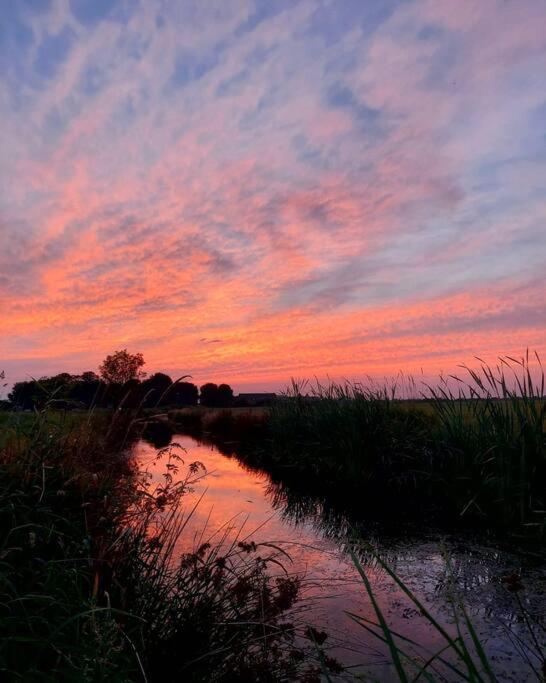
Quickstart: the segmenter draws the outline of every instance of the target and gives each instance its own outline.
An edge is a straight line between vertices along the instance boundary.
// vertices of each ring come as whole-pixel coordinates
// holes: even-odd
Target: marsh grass
[[[103,613],[92,596],[93,534],[98,540],[105,530],[98,523],[96,502],[114,488],[114,482],[124,474],[130,474],[127,463],[97,441],[97,432],[83,420],[70,419],[67,423],[57,414],[40,413],[4,424],[4,443],[0,451],[0,574],[1,581],[0,617],[0,666],[5,680],[96,680],[103,676],[117,680],[124,666],[117,654],[105,655]],[[91,463],[87,457],[91,451],[95,457]]]
[[[546,522],[546,418],[545,378],[538,354],[536,360],[539,372],[533,377],[529,353],[523,359],[501,358],[497,366],[492,368],[482,361],[477,369],[462,366],[463,376],[450,376],[458,385],[457,391],[450,389],[446,380],[436,388],[428,387],[430,399],[438,422],[438,436],[443,451],[444,478],[459,483],[458,502],[462,515],[473,512],[480,516],[498,515],[505,526],[520,526],[521,532],[533,532],[543,536]]]
[[[172,410],[168,412],[169,421],[173,427],[198,438],[211,439],[224,444],[228,442],[239,445],[262,440],[267,437],[266,429],[269,418],[269,408],[250,408],[242,407],[220,408],[211,408],[200,407]]]
[[[296,382],[270,409],[268,426],[270,440],[256,458],[266,466],[294,478],[304,478],[325,490],[342,489],[347,496],[358,495],[365,506],[381,515],[428,515],[451,523],[470,522],[512,531],[535,540],[544,538],[546,523],[546,402],[544,395],[544,374],[537,355],[538,372],[533,376],[530,356],[520,359],[502,358],[494,369],[482,362],[477,369],[463,367],[461,375],[442,379],[436,387],[422,385],[420,400],[404,400],[397,398],[397,383],[383,387],[346,383],[325,385]]]

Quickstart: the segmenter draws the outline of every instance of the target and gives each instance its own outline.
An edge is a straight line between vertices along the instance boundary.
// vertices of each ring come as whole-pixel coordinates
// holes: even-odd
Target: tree
[[[20,409],[27,410],[33,409],[38,399],[39,394],[37,384],[35,381],[23,381],[14,383],[8,398],[15,407]]]
[[[146,373],[140,370],[145,363],[142,353],[131,354],[125,349],[107,356],[99,368],[102,379],[108,383],[112,383],[123,384],[133,379],[139,379],[145,376]]]
[[[163,373],[159,372],[153,374],[142,383],[142,387],[144,396],[147,396],[145,403],[148,406],[164,405],[170,403],[170,391],[167,390],[172,386],[172,381],[171,377]]]
[[[212,407],[217,405],[218,395],[218,386],[214,383],[206,383],[200,387],[200,404],[206,406]]]
[[[181,381],[174,384],[168,393],[167,402],[174,405],[197,405],[198,401],[199,393],[198,387],[194,384],[190,382]]]
[[[218,405],[223,407],[231,405],[233,401],[233,391],[231,387],[227,384],[224,383],[219,385],[218,390]]]
[[[41,407],[48,402],[54,402],[58,408],[69,399],[69,395],[76,378],[68,373],[61,373],[50,377],[45,376],[35,380],[24,381],[15,383],[8,397],[16,408],[27,410]]]
[[[81,381],[88,383],[99,381],[99,376],[93,371],[86,371],[81,374]]]
[[[214,407],[224,407],[230,405],[233,400],[233,391],[230,386],[226,384],[222,384],[219,386],[213,383],[206,383],[201,387],[200,394],[200,403],[205,406]]]
[[[84,406],[100,405],[104,398],[106,384],[93,372],[88,371],[79,376],[66,373],[42,377],[37,380],[32,380],[15,383],[9,396],[14,407],[27,410],[41,407],[48,402],[56,408],[76,408]]]
[[[100,405],[104,398],[106,386],[96,373],[92,371],[87,371],[78,376],[73,377],[74,381],[71,386],[69,395],[71,399],[87,407],[94,405]]]

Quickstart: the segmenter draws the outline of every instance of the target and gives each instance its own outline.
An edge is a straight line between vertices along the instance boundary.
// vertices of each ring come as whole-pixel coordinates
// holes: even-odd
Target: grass
[[[437,388],[423,387],[422,401],[399,401],[393,388],[368,388],[354,384],[306,385],[296,384],[269,409],[267,448],[255,450],[252,456],[255,462],[295,480],[303,478],[325,493],[342,490],[345,498],[357,496],[366,512],[393,516],[411,514],[417,518],[485,526],[512,531],[536,541],[544,538],[546,527],[546,402],[544,396],[544,374],[533,380],[527,356],[523,359],[502,359],[495,369],[483,364],[477,369],[466,368],[466,379],[453,376],[450,380],[455,389],[445,380]]]
[[[279,549],[243,538],[228,541],[227,535],[201,540],[194,550],[180,558],[178,546],[192,512],[183,510],[184,495],[202,472],[197,463],[185,467],[172,447],[163,454],[166,473],[160,485],[155,485],[136,466],[127,449],[136,423],[131,413],[65,415],[47,410],[4,425],[4,437],[0,452],[0,671],[4,680],[39,681],[167,681],[296,680],[314,669],[295,641],[298,630],[296,603],[299,593],[298,579],[278,573],[283,557]]]
[[[442,378],[436,387],[421,385],[421,399],[400,399],[397,384],[382,387],[348,383],[341,384],[295,383],[268,408],[186,409],[169,411],[150,431],[158,431],[158,445],[165,445],[177,430],[215,443],[221,451],[238,455],[252,465],[265,469],[278,478],[323,496],[335,502],[336,495],[345,503],[356,502],[362,516],[384,519],[410,518],[452,525],[464,524],[518,534],[523,541],[542,542],[546,535],[546,400],[544,396],[544,376],[537,356],[538,372],[533,380],[529,355],[521,359],[502,358],[494,369],[483,363],[476,369],[464,367],[461,377]],[[402,394],[419,393],[416,382],[406,377]]]
[[[267,437],[270,409],[262,407],[249,408],[245,407],[234,407],[232,408],[189,408],[169,411],[168,420],[172,431],[178,430],[198,438],[213,441],[222,450],[240,449],[251,444],[263,443]]]
[[[414,683],[420,679],[432,683],[439,681],[467,681],[471,683],[495,683],[499,680],[493,663],[487,653],[487,645],[480,639],[464,604],[456,589],[449,557],[444,557],[450,580],[450,598],[452,626],[444,626],[418,598],[389,565],[369,545],[363,548],[356,545],[350,549],[350,553],[371,603],[376,620],[351,612],[346,613],[365,632],[384,644],[396,680],[402,683]],[[376,597],[371,583],[359,556],[362,552],[372,559],[432,628],[442,645],[437,651],[429,651],[411,637],[393,630]],[[519,595],[524,588],[519,575],[514,574],[503,578],[503,582],[507,589],[514,594],[518,604],[520,620],[526,625],[529,641],[523,653],[530,675],[538,682],[546,680],[546,627],[528,613]]]
[[[93,558],[92,539],[101,537],[94,504],[107,491],[113,490],[114,482],[126,469],[126,463],[106,449],[98,450],[96,436],[82,421],[77,431],[73,424],[69,427],[58,415],[48,416],[44,414],[26,417],[4,431],[4,442],[0,454],[0,539],[1,573],[0,668],[8,680],[48,680],[78,680],[96,680],[109,675],[115,681],[121,664],[118,657],[105,657],[103,614],[92,593]],[[96,458],[92,465],[84,460],[88,447],[93,448]]]
[[[413,514],[416,519],[487,525],[541,542],[546,529],[546,411],[543,374],[533,380],[529,356],[522,359],[502,359],[497,367],[466,368],[464,377],[452,377],[435,387],[423,387],[423,401],[398,400],[395,389],[346,384],[303,386],[297,383],[269,409],[190,409],[142,418],[132,411],[67,413],[46,408],[38,413],[0,413],[0,672],[6,680],[113,681],[247,681],[317,680],[317,668],[300,644],[306,635],[297,617],[298,580],[277,572],[284,559],[280,549],[227,535],[200,539],[193,550],[180,558],[180,543],[192,513],[180,507],[194,480],[202,475],[198,464],[183,465],[174,446],[162,451],[166,476],[155,486],[131,459],[127,448],[143,426],[166,447],[175,428],[211,439],[257,464],[328,495],[358,500],[363,515],[373,512],[401,519]],[[376,616],[373,624],[355,614],[351,617],[387,645],[398,680],[435,680],[437,665],[456,675],[446,680],[495,680],[486,655],[461,601],[453,599],[455,636],[442,627],[384,562],[383,569],[444,639],[444,650],[425,654],[418,644],[390,630],[356,554],[355,561]],[[325,655],[315,634],[306,634],[328,679],[340,666]],[[532,661],[538,674],[545,661],[538,654]]]

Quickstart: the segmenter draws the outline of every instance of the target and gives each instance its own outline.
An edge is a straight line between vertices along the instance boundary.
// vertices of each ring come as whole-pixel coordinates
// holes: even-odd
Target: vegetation
[[[131,354],[125,349],[107,356],[99,368],[100,375],[105,382],[123,384],[131,380],[138,379],[145,376],[145,373],[140,369],[145,363],[142,353]]]
[[[236,451],[240,457],[293,484],[334,499],[339,492],[344,505],[354,501],[365,518],[409,518],[454,524],[469,524],[513,532],[534,542],[545,539],[546,524],[546,402],[542,369],[533,380],[528,356],[523,359],[502,359],[495,369],[482,364],[479,369],[465,368],[467,380],[454,376],[435,387],[424,387],[421,400],[399,400],[396,386],[379,388],[347,383],[329,385],[297,383],[267,409],[241,409],[215,410],[189,409],[169,411],[172,427],[215,442],[221,448]]]
[[[445,380],[436,388],[427,387],[423,401],[397,400],[395,387],[378,389],[349,384],[314,387],[311,400],[303,394],[301,386],[297,385],[271,407],[269,422],[270,446],[262,456],[269,466],[306,475],[325,487],[340,485],[347,491],[363,491],[370,507],[397,515],[401,509],[421,514],[427,511],[445,519],[479,522],[542,537],[546,528],[546,403],[543,372],[533,381],[528,357],[521,360],[503,358],[495,369],[482,364],[478,370],[467,368],[467,380],[452,376],[456,391]]]
[[[18,382],[13,385],[7,401],[0,401],[0,410],[40,410],[46,405],[60,409],[112,408],[122,404],[126,408],[144,408],[194,406],[200,401],[203,406],[230,406],[233,402],[233,391],[229,385],[208,383],[203,385],[200,392],[196,384],[186,381],[187,377],[182,377],[174,381],[168,374],[157,372],[145,378],[146,373],[141,370],[145,362],[141,353],[132,354],[125,349],[107,356],[100,367],[100,376],[91,370],[78,375],[66,373]],[[2,373],[0,381],[5,379]]]
[[[165,460],[165,476],[159,485],[138,469],[125,448],[136,426],[129,412],[69,415],[66,420],[44,408],[43,412],[3,421],[4,440],[0,450],[0,669],[7,680],[96,681],[171,680],[206,681],[251,680],[278,681],[312,675],[314,670],[296,644],[297,622],[294,606],[300,592],[297,577],[271,576],[269,569],[283,560],[278,549],[242,538],[201,539],[194,551],[180,558],[175,549],[192,510],[184,514],[180,505],[186,492],[203,472],[198,462],[186,466],[174,446],[159,454]]]
[[[228,406],[232,404],[233,400],[233,392],[230,386],[226,384],[220,384],[219,386],[213,383],[205,383],[200,390],[200,401],[201,405],[211,407]]]
[[[451,608],[452,627],[446,627],[439,621],[373,548],[356,545],[349,551],[371,602],[376,620],[348,611],[348,616],[366,632],[386,646],[392,668],[392,678],[403,683],[415,682],[420,679],[433,683],[437,681],[466,681],[474,683],[494,683],[498,680],[494,664],[488,656],[486,643],[481,642],[457,588],[449,557],[444,558],[449,579],[449,601]],[[431,651],[408,635],[393,631],[376,597],[365,567],[361,560],[361,555],[365,556],[384,572],[385,578],[398,588],[412,607],[418,610],[422,617],[432,628],[441,643],[440,650]],[[537,681],[546,680],[546,627],[529,613],[519,595],[524,588],[520,575],[515,573],[503,577],[502,582],[507,590],[513,594],[517,602],[520,620],[525,626],[529,636],[528,644],[520,643],[520,649],[530,675]]]
[[[536,543],[544,540],[546,525],[546,404],[543,373],[533,377],[529,357],[501,360],[497,367],[465,368],[466,376],[442,380],[438,387],[424,387],[421,400],[400,400],[396,389],[350,384],[296,384],[268,409],[234,408],[228,385],[201,386],[201,406],[178,408],[169,396],[196,403],[199,389],[193,384],[158,373],[142,380],[139,360],[115,379],[112,367],[108,382],[89,371],[77,377],[65,374],[13,386],[9,405],[33,410],[0,413],[0,671],[7,680],[126,681],[254,681],[317,680],[328,679],[342,668],[323,650],[324,634],[304,628],[298,616],[299,579],[276,570],[286,559],[280,548],[232,535],[228,527],[214,538],[198,538],[194,549],[181,555],[180,541],[193,512],[183,508],[185,494],[204,473],[200,463],[184,463],[184,453],[170,440],[174,431],[184,431],[209,440],[289,482],[321,492],[334,502],[339,491],[344,501],[357,501],[361,515],[385,516],[480,524],[518,534]],[[373,558],[445,641],[435,654],[390,628],[368,581],[360,549],[353,557],[376,615],[375,621],[351,613],[350,617],[387,647],[398,680],[495,680],[495,674],[460,599],[452,600],[455,635],[441,625],[393,571],[377,556]],[[166,469],[159,484],[136,466],[128,447],[143,431],[161,449],[158,454]],[[530,666],[539,679],[544,673],[543,632],[521,605],[521,619],[528,625],[536,651],[529,653]],[[518,596],[521,581],[514,574],[505,585]],[[171,410],[140,411],[146,407],[173,406]],[[75,404],[91,409],[67,411]],[[116,404],[117,411],[101,409]]]
[[[219,445],[228,442],[239,452],[243,446],[262,446],[268,435],[267,428],[269,420],[269,410],[265,408],[247,408],[243,407],[213,408],[199,406],[197,407],[169,410],[167,414],[172,429],[190,434],[200,439],[210,439]]]

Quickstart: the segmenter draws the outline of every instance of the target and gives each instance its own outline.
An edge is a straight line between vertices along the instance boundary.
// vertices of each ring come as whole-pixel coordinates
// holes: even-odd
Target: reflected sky
[[[185,501],[188,511],[203,493],[202,499],[186,528],[179,547],[180,554],[190,551],[204,540],[219,538],[218,530],[230,529],[227,537],[274,543],[287,552],[292,559],[284,562],[287,571],[297,573],[303,577],[306,620],[330,633],[329,641],[337,657],[347,665],[359,665],[366,661],[366,670],[381,671],[382,680],[389,680],[384,664],[384,653],[375,640],[366,635],[348,619],[346,610],[372,618],[373,612],[361,581],[350,559],[345,552],[345,534],[349,527],[348,519],[321,505],[320,501],[298,497],[272,481],[266,474],[246,467],[233,456],[222,455],[212,446],[198,443],[189,437],[176,434],[172,439],[186,451],[173,446],[173,451],[182,457],[181,475],[191,462],[199,461],[206,467],[207,475],[198,481]],[[525,681],[516,648],[511,639],[523,632],[517,618],[513,598],[499,585],[499,577],[522,561],[497,550],[455,539],[446,539],[446,546],[449,551],[458,590],[462,592],[478,629],[488,640],[488,647],[507,680]],[[446,624],[450,621],[446,600],[449,593],[449,583],[441,546],[436,538],[393,538],[392,533],[385,543],[379,545],[381,554],[425,604]],[[441,646],[436,634],[427,626],[400,592],[370,558],[363,554],[362,558],[381,605],[395,629],[408,634],[430,647]],[[142,466],[148,469],[157,483],[161,482],[168,456],[168,451],[158,460],[156,448],[142,441],[133,448]],[[544,585],[545,573],[530,567],[524,571],[529,587]],[[525,597],[534,614],[544,610],[539,593],[529,589]]]

